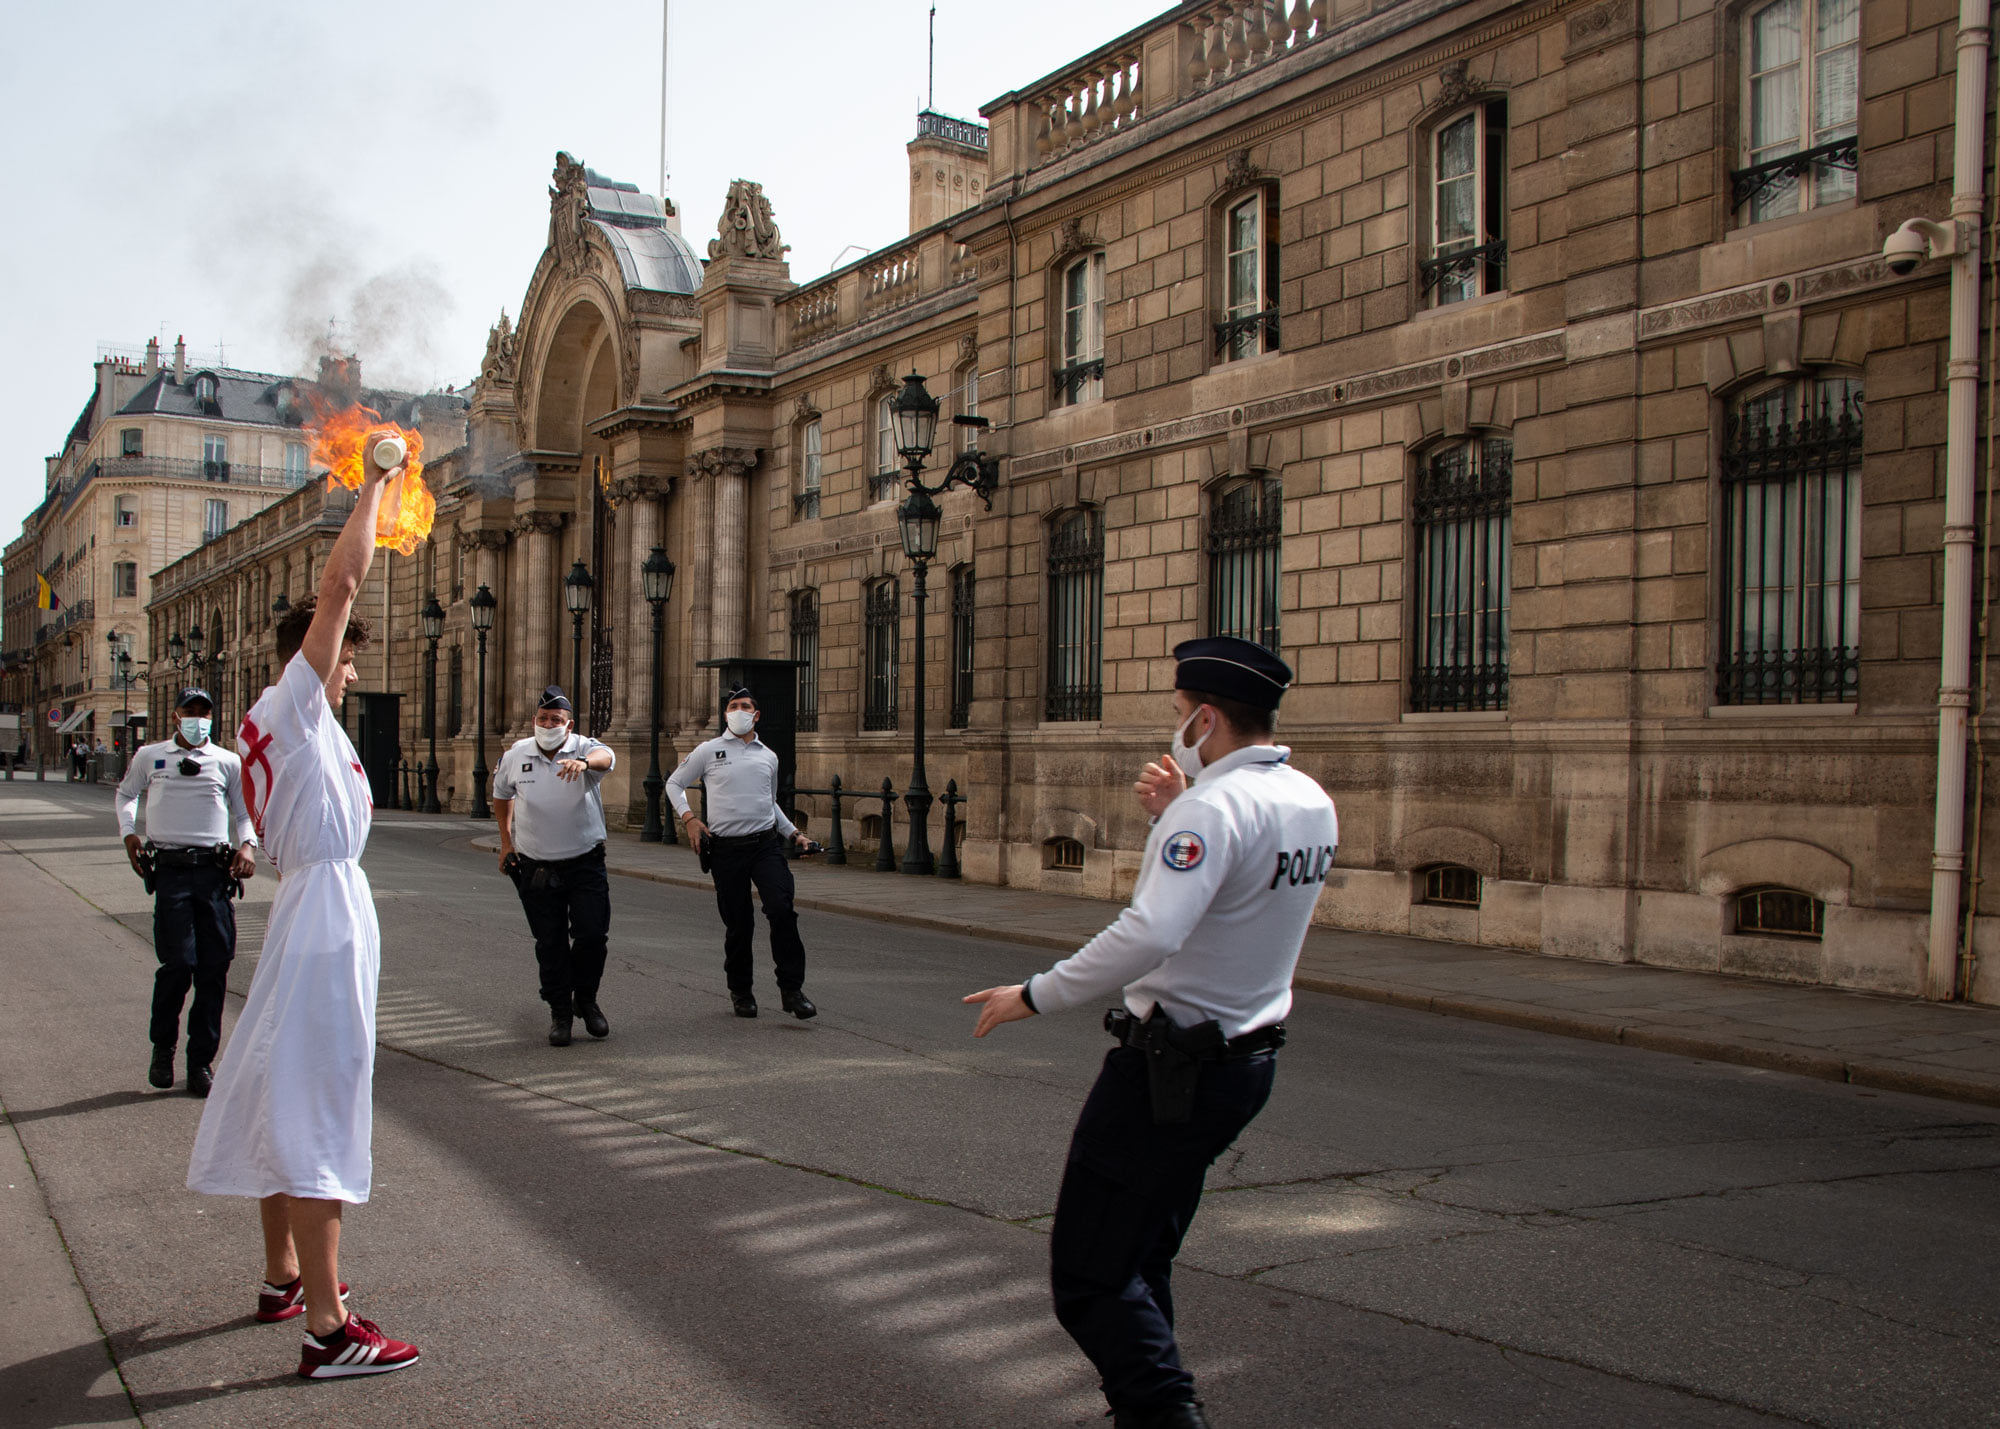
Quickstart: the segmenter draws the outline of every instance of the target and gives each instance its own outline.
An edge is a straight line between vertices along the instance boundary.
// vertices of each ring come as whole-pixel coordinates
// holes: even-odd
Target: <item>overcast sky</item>
[[[89,395],[96,348],[185,335],[192,352],[224,351],[231,367],[302,373],[330,319],[372,382],[420,387],[462,384],[476,375],[488,328],[503,307],[515,314],[548,230],[547,186],[557,150],[652,192],[659,179],[660,0],[349,0],[337,6],[214,0],[201,4],[10,4],[0,62],[0,131],[13,136],[16,169],[0,242],[8,298],[0,363],[0,541],[11,539],[43,493],[45,469]],[[845,246],[883,247],[907,231],[905,146],[924,101],[927,0],[740,0],[732,5],[673,0],[669,114],[670,190],[689,238],[704,252],[731,178],[762,182],[801,282],[825,273]],[[1002,7],[937,0],[936,108],[964,117],[1168,9],[1170,0],[1014,0]]]

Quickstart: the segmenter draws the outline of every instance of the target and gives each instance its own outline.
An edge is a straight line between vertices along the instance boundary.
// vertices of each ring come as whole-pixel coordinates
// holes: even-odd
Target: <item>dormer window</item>
[[[194,385],[194,395],[196,404],[205,410],[214,411],[219,410],[219,385],[217,380],[212,374],[201,374],[196,377]]]

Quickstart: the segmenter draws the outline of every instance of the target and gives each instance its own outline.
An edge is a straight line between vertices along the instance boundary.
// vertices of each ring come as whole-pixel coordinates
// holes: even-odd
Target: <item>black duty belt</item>
[[[227,843],[195,847],[147,845],[147,851],[156,866],[189,868],[198,867],[228,867],[233,857],[233,850]]]
[[[769,840],[777,832],[774,827],[750,835],[728,836],[710,833],[715,848],[738,848],[759,845]]]
[[[604,842],[600,842],[591,849],[582,854],[567,859],[555,860],[541,860],[516,852],[521,863],[532,868],[536,867],[559,871],[573,868],[593,860],[600,859],[604,856],[605,846]]]
[[[1212,1019],[1188,1028],[1178,1027],[1157,1004],[1148,1018],[1140,1020],[1121,1007],[1107,1010],[1103,1025],[1117,1040],[1145,1056],[1152,1114],[1155,1125],[1183,1124],[1191,1121],[1200,1069],[1204,1063],[1239,1060],[1273,1053],[1286,1042],[1283,1023],[1272,1024],[1231,1038],[1223,1038],[1219,1023]]]

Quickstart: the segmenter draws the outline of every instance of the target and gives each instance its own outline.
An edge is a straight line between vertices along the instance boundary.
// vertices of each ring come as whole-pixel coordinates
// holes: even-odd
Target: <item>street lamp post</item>
[[[422,775],[422,790],[419,801],[420,811],[431,815],[442,812],[437,793],[439,770],[437,759],[437,692],[436,683],[438,646],[443,630],[445,614],[433,589],[420,613],[422,628],[427,641],[425,726],[428,738],[428,756]]]
[[[492,816],[485,793],[489,775],[485,750],[485,686],[487,636],[493,625],[497,601],[486,585],[481,584],[468,603],[471,621],[477,637],[477,693],[476,758],[472,776],[473,790],[470,817],[481,820]]]
[[[564,597],[566,606],[573,618],[573,660],[571,688],[569,692],[573,705],[581,703],[583,699],[581,680],[581,649],[584,619],[590,608],[594,582],[584,562],[579,558],[574,563],[564,582]],[[583,730],[585,721],[580,716],[575,721],[579,730]],[[584,731],[595,734],[594,730]]]
[[[661,545],[655,545],[641,568],[643,590],[652,614],[652,670],[650,703],[649,770],[643,782],[646,801],[646,813],[640,839],[645,842],[662,842],[664,836],[661,803],[664,786],[659,755],[663,682],[664,607],[671,594],[676,568]]]
[[[907,874],[933,874],[937,867],[928,840],[928,812],[934,800],[927,783],[925,764],[927,569],[937,550],[942,511],[933,498],[958,484],[979,495],[989,512],[998,482],[997,462],[972,449],[957,457],[937,484],[923,482],[924,462],[932,452],[940,405],[928,392],[922,377],[912,371],[891,404],[897,450],[907,465],[909,495],[897,511],[903,550],[914,566],[916,614],[915,713],[912,775],[904,798],[911,822],[900,870]],[[984,418],[954,417],[955,424],[984,428]]]

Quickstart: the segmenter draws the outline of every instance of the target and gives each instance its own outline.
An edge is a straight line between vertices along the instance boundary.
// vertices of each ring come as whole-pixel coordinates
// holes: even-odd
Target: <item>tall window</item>
[[[228,502],[224,499],[208,499],[205,504],[203,535],[203,541],[212,541],[224,534],[228,527]]]
[[[209,481],[227,481],[229,477],[229,467],[227,441],[225,436],[209,434],[203,436],[203,476]]]
[[[953,728],[968,728],[972,692],[974,660],[974,569],[969,562],[953,568],[950,574],[951,602],[951,698],[949,726]]]
[[[196,378],[194,386],[194,396],[196,404],[205,411],[219,411],[219,386],[216,378],[208,374],[202,374]]]
[[[1257,643],[1274,652],[1279,648],[1279,583],[1282,507],[1280,482],[1255,476],[1219,489],[1212,502],[1206,545],[1208,560],[1208,630],[1212,636],[1234,636]]]
[[[1052,377],[1056,405],[1072,405],[1101,398],[1104,372],[1103,349],[1103,313],[1104,255],[1100,252],[1081,256],[1064,269],[1060,279],[1061,337],[1060,364]]]
[[[288,487],[296,488],[305,484],[309,475],[309,450],[306,444],[301,442],[286,442],[284,449],[284,469],[285,482]]]
[[[820,515],[822,472],[822,427],[820,418],[812,418],[801,427],[799,487],[794,499],[795,516],[799,519],[817,519]]]
[[[116,525],[120,528],[131,528],[137,525],[138,512],[136,498],[128,495],[117,496],[114,504]]]
[[[1747,222],[1754,223],[1855,197],[1858,160],[1857,119],[1860,0],[1774,0],[1744,16],[1743,168],[1732,174],[1732,200]]]
[[[121,457],[136,457],[144,454],[143,428],[123,428],[120,433],[121,447]]]
[[[900,607],[900,581],[888,578],[871,585],[866,596],[864,636],[864,690],[863,729],[870,730],[895,730],[898,726]]]
[[[133,562],[117,562],[112,564],[112,593],[114,598],[137,598],[137,564]]]
[[[961,368],[957,385],[959,415],[974,417],[979,416],[979,372],[976,361]],[[969,450],[979,445],[979,429],[971,426],[961,426],[957,428],[959,450]]]
[[[1088,509],[1063,516],[1051,529],[1048,562],[1048,667],[1044,717],[1051,721],[1095,720],[1101,717],[1102,611],[1104,544],[1101,513]]]
[[[1794,381],[1743,399],[1729,420],[1721,463],[1724,603],[1718,698],[1723,705],[1851,701],[1858,696],[1862,429],[1863,393],[1858,379]]]
[[[1448,305],[1504,288],[1506,248],[1504,233],[1505,209],[1506,125],[1504,104],[1493,102],[1473,107],[1437,126],[1431,138],[1431,212],[1429,254],[1421,263],[1422,284],[1432,306]]]
[[[1432,455],[1419,475],[1412,503],[1416,571],[1414,617],[1416,656],[1412,671],[1411,708],[1417,711],[1505,709],[1507,703],[1511,534],[1511,442],[1500,437],[1461,443]]]
[[[898,462],[893,419],[893,394],[881,397],[876,403],[875,468],[869,483],[870,501],[879,501],[893,496],[897,485]]]
[[[448,662],[446,736],[454,738],[461,734],[463,726],[464,663],[462,647],[455,645],[451,648]]]
[[[1277,247],[1269,197],[1261,190],[1232,204],[1224,214],[1223,232],[1224,314],[1216,329],[1217,351],[1227,362],[1278,349]]]
[[[791,596],[789,613],[791,658],[797,662],[796,727],[800,732],[813,732],[818,730],[819,698],[819,609],[816,590],[797,591]]]

